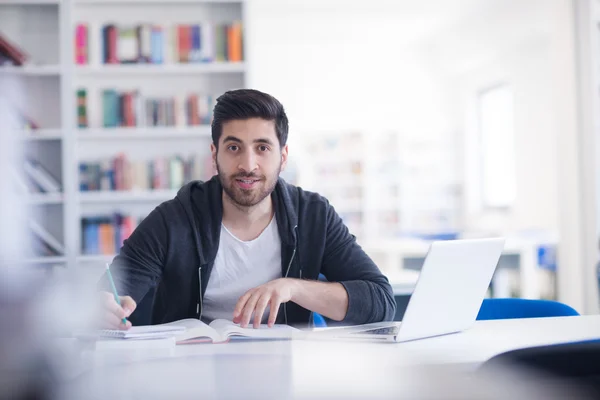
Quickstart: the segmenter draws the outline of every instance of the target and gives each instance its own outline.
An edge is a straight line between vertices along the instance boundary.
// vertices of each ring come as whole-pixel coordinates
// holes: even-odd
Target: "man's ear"
[[[282,148],[281,153],[281,171],[284,171],[286,167],[288,159],[288,145],[286,145]]]
[[[212,144],[211,142],[210,148],[211,152],[211,156],[212,160],[213,171],[216,171],[217,169],[217,159],[216,161],[217,153],[217,149],[213,142]]]

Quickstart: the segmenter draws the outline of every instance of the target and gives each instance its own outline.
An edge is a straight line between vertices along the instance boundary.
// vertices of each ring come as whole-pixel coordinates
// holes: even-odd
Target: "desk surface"
[[[119,398],[122,393],[137,393],[155,397],[179,395],[205,395],[209,397],[261,397],[265,390],[270,390],[281,398],[310,396],[332,387],[342,387],[355,395],[382,385],[391,390],[390,381],[397,391],[401,382],[403,390],[419,381],[414,375],[416,370],[425,366],[475,366],[502,352],[525,347],[600,338],[600,316],[489,321],[479,321],[470,329],[461,333],[404,343],[343,342],[331,341],[235,341],[225,344],[203,344],[180,346],[147,346],[127,349],[123,347],[93,352],[97,367],[77,382],[81,389],[102,393],[105,398]],[[360,384],[352,380],[359,372],[362,380]]]

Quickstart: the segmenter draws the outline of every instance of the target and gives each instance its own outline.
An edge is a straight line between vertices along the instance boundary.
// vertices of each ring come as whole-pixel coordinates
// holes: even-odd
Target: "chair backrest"
[[[323,316],[317,313],[313,313],[313,326],[316,327],[327,327],[327,324]]]
[[[476,320],[506,319],[527,318],[553,317],[566,316],[576,316],[580,314],[571,307],[565,304],[556,301],[513,298],[494,298],[490,299],[484,299]]]

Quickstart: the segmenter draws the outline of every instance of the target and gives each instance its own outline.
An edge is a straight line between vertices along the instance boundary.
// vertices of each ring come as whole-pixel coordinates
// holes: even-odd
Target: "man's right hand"
[[[129,296],[120,296],[120,305],[116,302],[113,294],[109,292],[101,292],[101,299],[103,307],[103,326],[107,329],[118,329],[127,330],[132,326],[130,321],[127,320],[125,325],[122,321],[123,318],[128,318],[135,309],[136,305],[135,301]]]

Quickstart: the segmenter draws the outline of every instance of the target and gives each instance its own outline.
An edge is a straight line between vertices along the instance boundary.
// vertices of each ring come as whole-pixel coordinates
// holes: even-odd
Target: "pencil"
[[[110,271],[109,265],[110,264],[106,263],[107,274],[111,285],[115,300],[117,304],[121,305],[115,284]],[[127,321],[125,317],[122,320],[122,324],[126,325]]]

